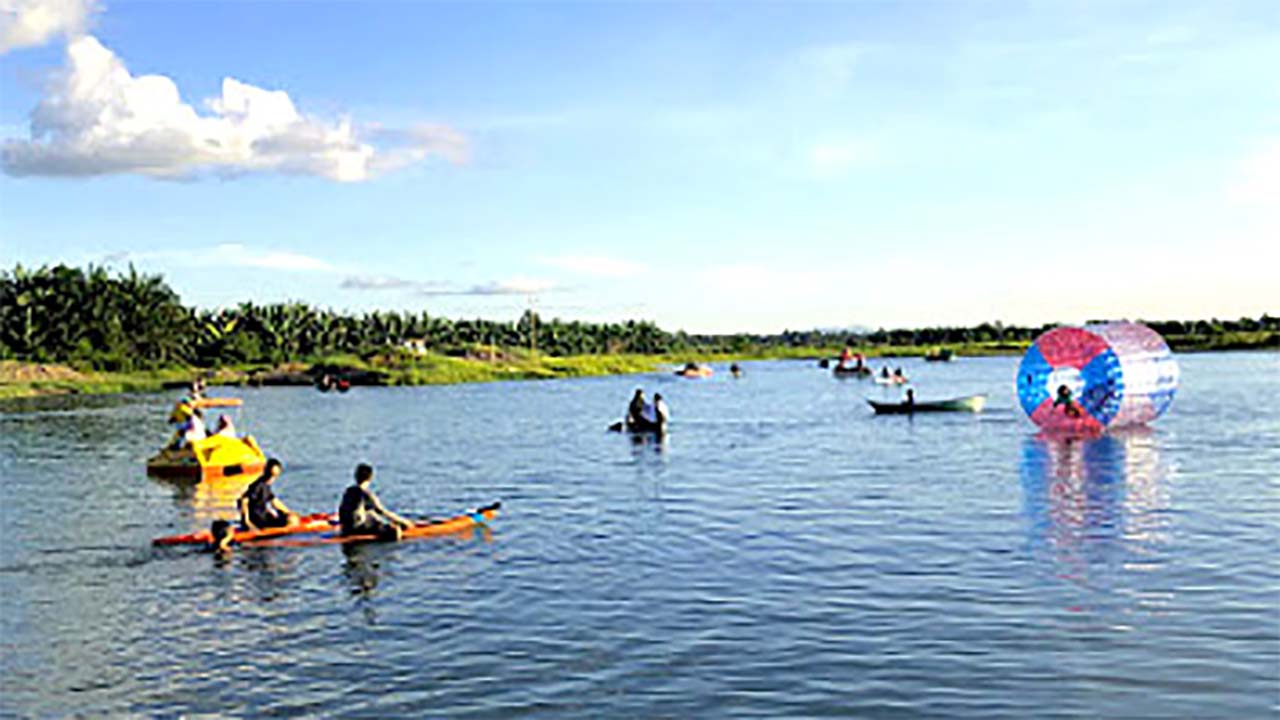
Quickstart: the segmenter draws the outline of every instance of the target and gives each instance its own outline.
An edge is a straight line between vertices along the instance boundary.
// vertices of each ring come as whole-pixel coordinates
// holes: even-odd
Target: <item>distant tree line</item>
[[[664,331],[652,322],[590,323],[542,318],[530,310],[514,322],[446,319],[423,312],[343,314],[298,303],[259,305],[246,302],[232,309],[200,310],[185,306],[161,276],[142,274],[132,267],[114,275],[99,266],[82,269],[60,265],[32,270],[20,266],[0,273],[0,358],[45,362],[66,362],[107,370],[128,370],[180,365],[210,366],[305,361],[338,354],[370,355],[410,344],[436,353],[462,355],[483,347],[532,348],[548,355],[702,353],[738,353],[845,346],[927,346],[978,343],[1026,343],[1050,327],[1014,327],[995,322],[967,328],[938,327],[861,332],[787,331],[777,334],[706,335]],[[1253,319],[1147,323],[1164,335],[1214,336],[1263,331],[1280,333],[1280,319],[1266,315]]]

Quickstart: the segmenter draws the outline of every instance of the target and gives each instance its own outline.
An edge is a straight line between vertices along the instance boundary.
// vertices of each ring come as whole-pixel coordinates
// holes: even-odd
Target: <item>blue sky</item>
[[[339,309],[412,309],[450,316],[514,317],[532,301],[546,314],[590,320],[648,318],[672,330],[725,331],[851,326],[1072,322],[1102,317],[1232,317],[1280,311],[1274,273],[1280,236],[1280,6],[1272,2],[907,2],[759,3],[113,2],[15,0],[0,25],[0,264],[108,263],[162,272],[187,302],[205,306],[296,299]]]

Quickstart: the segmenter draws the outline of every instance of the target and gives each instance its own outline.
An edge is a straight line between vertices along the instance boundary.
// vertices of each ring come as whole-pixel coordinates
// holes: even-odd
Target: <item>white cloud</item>
[[[171,250],[148,252],[113,252],[102,259],[109,263],[156,261],[186,267],[217,268],[239,267],[244,268],[257,268],[298,272],[330,272],[336,270],[335,266],[321,259],[289,251],[273,250],[254,250],[238,243],[225,243],[209,248],[196,248],[180,251]]]
[[[323,260],[294,252],[269,250],[263,251],[254,251],[240,244],[221,244],[208,251],[196,255],[201,258],[201,264],[211,267],[230,266],[260,268],[290,271],[317,271],[326,272],[335,270],[334,266]]]
[[[56,77],[32,114],[29,140],[9,139],[0,148],[0,163],[9,175],[84,176],[129,173],[172,179],[186,179],[210,174],[227,177],[260,171],[317,176],[340,182],[358,182],[420,162],[435,154],[456,163],[466,161],[466,138],[446,127],[423,125],[405,129],[389,129],[376,125],[357,127],[348,120],[329,122],[299,113],[287,93],[263,89],[227,77],[223,80],[221,96],[205,101],[206,115],[183,101],[173,80],[161,75],[132,76],[122,61],[93,37],[83,36],[68,44],[66,69]]]
[[[601,255],[567,255],[542,259],[543,264],[553,266],[573,273],[595,277],[614,278],[630,277],[645,273],[649,269],[646,265],[639,263]]]
[[[524,278],[514,278],[509,280],[489,282],[459,289],[424,289],[421,294],[432,296],[495,296],[518,295],[535,295],[557,289],[554,283],[543,280]]]
[[[98,9],[95,0],[0,0],[0,55],[17,48],[41,45],[60,35],[74,37],[84,33],[90,16]]]
[[[390,276],[379,276],[358,275],[345,277],[339,286],[344,289],[363,290],[381,290],[414,288],[423,284],[421,283]]]

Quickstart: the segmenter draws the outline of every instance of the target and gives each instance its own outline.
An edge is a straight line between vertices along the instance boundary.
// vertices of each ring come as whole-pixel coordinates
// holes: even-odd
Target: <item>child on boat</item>
[[[277,458],[271,458],[267,462],[261,476],[250,484],[238,501],[237,505],[240,512],[240,520],[245,529],[256,530],[261,528],[284,527],[296,524],[299,520],[297,516],[274,495],[271,485],[282,472],[282,464]]]

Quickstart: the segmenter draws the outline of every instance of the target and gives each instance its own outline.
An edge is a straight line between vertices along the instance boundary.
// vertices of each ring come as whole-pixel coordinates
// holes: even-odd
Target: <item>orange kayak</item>
[[[472,510],[449,518],[418,523],[403,531],[402,540],[462,534],[484,526],[497,517],[501,506],[500,501],[490,505]],[[280,537],[263,537],[250,540],[243,544],[254,546],[284,546],[297,547],[327,544],[336,544],[379,541],[384,539],[372,534],[354,535],[343,535],[336,527],[329,531],[316,534],[302,534]]]
[[[233,539],[233,544],[254,546],[269,545],[299,546],[379,540],[376,535],[341,535],[336,514],[314,514],[302,517],[297,525],[253,531],[235,529]],[[403,531],[402,539],[418,538],[461,533],[486,524],[497,516],[502,503],[496,502],[490,505],[444,519],[422,522]],[[209,545],[212,541],[212,534],[208,529],[193,533],[157,538],[151,542],[156,546],[189,545]]]
[[[294,534],[323,532],[334,528],[338,517],[334,514],[314,514],[301,517],[299,523],[293,526],[261,529],[255,531],[240,529],[234,529],[233,543],[241,543],[258,539]],[[208,530],[202,530],[194,533],[157,538],[151,542],[156,546],[183,545],[193,544],[206,545],[212,542],[212,533]]]

